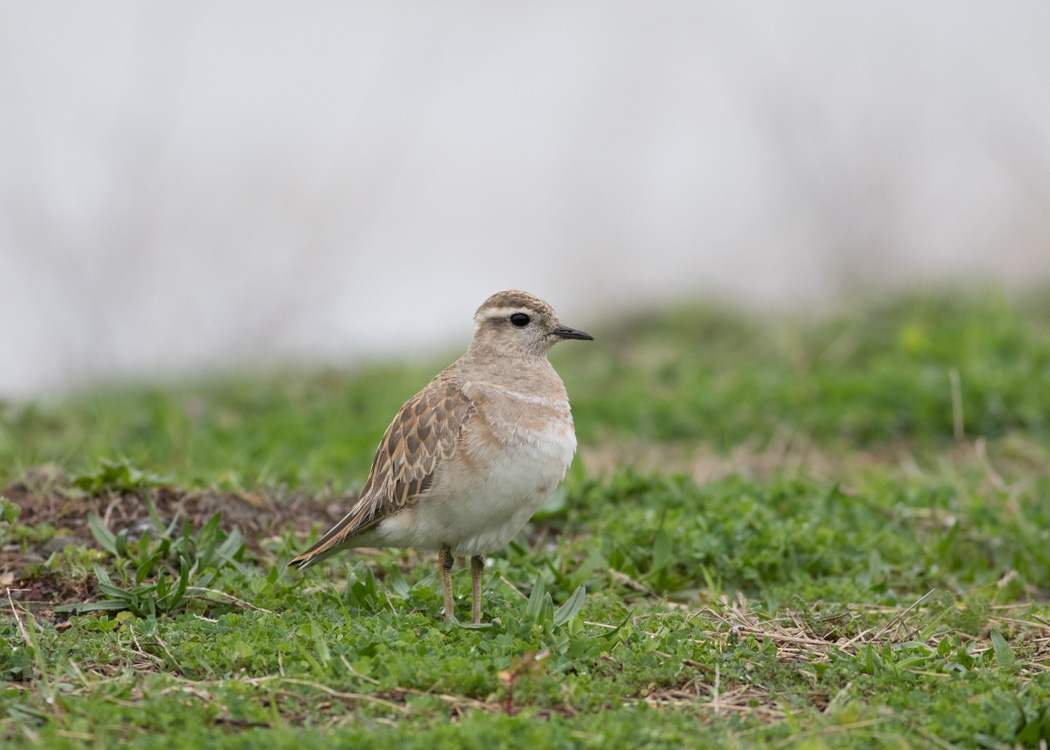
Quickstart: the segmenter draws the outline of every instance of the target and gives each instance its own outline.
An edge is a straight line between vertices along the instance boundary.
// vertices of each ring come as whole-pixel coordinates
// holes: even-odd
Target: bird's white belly
[[[524,526],[550,495],[564,476],[575,452],[576,440],[571,421],[552,422],[544,431],[516,429],[512,440],[475,448],[469,461],[451,462],[435,485],[441,485],[442,491],[421,499],[409,517],[394,516],[384,521],[378,531],[394,545],[436,550],[444,544],[450,545],[454,556],[471,556],[487,554],[506,545]]]

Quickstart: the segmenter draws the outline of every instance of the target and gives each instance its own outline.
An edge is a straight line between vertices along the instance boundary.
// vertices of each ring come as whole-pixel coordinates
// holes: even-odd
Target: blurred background
[[[993,283],[1018,293],[1050,279],[1050,5],[1040,2],[777,2],[617,4],[604,0],[546,4],[434,3],[1,3],[0,8],[0,398],[34,397],[105,379],[164,376],[287,361],[340,363],[466,346],[474,308],[496,289],[524,288],[550,300],[565,322],[579,327],[665,302],[715,301],[770,315],[783,310],[823,313],[851,300],[936,285]]]

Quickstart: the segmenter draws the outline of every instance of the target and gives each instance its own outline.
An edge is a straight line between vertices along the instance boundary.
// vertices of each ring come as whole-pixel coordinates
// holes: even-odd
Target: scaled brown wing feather
[[[384,435],[373,461],[369,476],[359,498],[346,516],[309,549],[289,562],[290,566],[304,568],[321,560],[340,549],[342,544],[352,537],[374,526],[383,519],[415,503],[430,488],[440,461],[450,458],[456,451],[464,427],[473,412],[473,403],[463,391],[451,382],[436,380],[403,405]]]

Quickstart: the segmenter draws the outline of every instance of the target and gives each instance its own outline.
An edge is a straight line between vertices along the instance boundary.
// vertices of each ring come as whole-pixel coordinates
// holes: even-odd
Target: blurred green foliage
[[[786,317],[767,323],[714,308],[679,308],[597,326],[595,343],[560,345],[551,355],[569,390],[580,442],[701,442],[725,449],[745,443],[759,450],[787,430],[820,444],[860,448],[893,441],[937,445],[953,439],[955,428],[951,378],[957,372],[964,435],[996,437],[1015,430],[1040,439],[1050,438],[1050,307],[1042,294],[1014,304],[995,291],[904,297],[823,320]],[[165,385],[114,387],[82,393],[60,401],[7,405],[0,420],[0,471],[15,475],[22,467],[51,462],[93,472],[95,456],[122,457],[193,484],[321,486],[362,482],[382,433],[400,405],[455,356],[419,364],[375,366],[349,371],[283,372],[260,376],[238,375]]]
[[[908,297],[814,321],[788,317],[766,324],[711,308],[687,308],[652,314],[599,332],[594,349],[568,348],[556,356],[569,389],[580,435],[587,440],[636,438],[647,441],[701,440],[723,448],[747,442],[761,448],[786,428],[821,444],[861,447],[898,440],[937,443],[952,439],[955,431],[951,381],[953,369],[958,377],[965,435],[995,437],[1012,430],[1050,438],[1050,312],[1041,295],[1013,304],[995,291]]]

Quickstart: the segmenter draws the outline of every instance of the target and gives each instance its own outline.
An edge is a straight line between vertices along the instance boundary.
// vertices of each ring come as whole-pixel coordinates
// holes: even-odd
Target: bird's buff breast
[[[564,477],[576,449],[576,439],[567,401],[562,409],[538,409],[524,419],[500,420],[496,415],[488,415],[484,429],[474,432],[472,439],[465,441],[455,459],[442,466],[431,493],[415,506],[412,521],[395,517],[387,520],[399,532],[411,537],[409,546],[432,550],[448,543],[456,556],[484,555],[505,546],[539,509]]]

